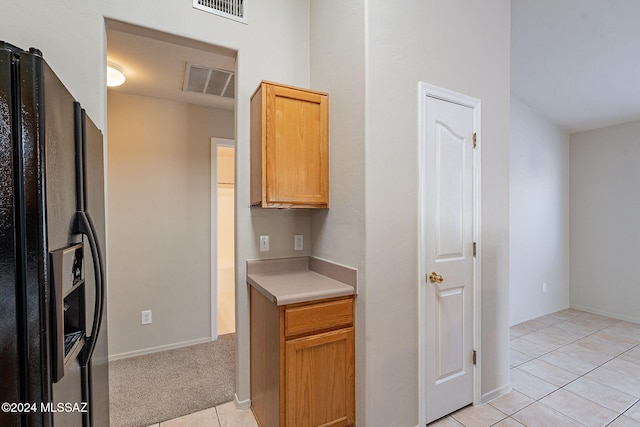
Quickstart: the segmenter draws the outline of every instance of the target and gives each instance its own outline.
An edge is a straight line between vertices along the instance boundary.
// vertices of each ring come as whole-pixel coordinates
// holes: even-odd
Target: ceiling
[[[511,0],[511,93],[571,133],[640,119],[640,0]]]
[[[189,39],[171,35],[110,20],[107,25],[107,59],[121,66],[128,80],[121,86],[108,88],[108,90],[164,99],[222,109],[234,110],[236,100],[207,94],[183,91],[185,72],[187,62],[216,69],[221,69],[236,72],[236,51]]]

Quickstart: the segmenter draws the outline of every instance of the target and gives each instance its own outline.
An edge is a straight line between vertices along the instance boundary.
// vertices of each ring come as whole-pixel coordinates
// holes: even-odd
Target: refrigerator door
[[[86,351],[92,350],[90,363],[91,417],[92,425],[98,427],[107,427],[109,423],[108,345],[107,340],[107,318],[104,244],[106,239],[105,224],[104,167],[103,136],[100,131],[82,109],[83,137],[82,155],[83,187],[83,210],[89,223],[91,233],[96,245],[98,259],[94,258],[92,254],[88,254],[85,279],[87,283],[87,335],[91,338]],[[89,247],[88,237],[85,237],[85,246]]]

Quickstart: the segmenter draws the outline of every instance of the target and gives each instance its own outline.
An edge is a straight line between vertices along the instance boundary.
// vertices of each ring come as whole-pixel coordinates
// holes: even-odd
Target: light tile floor
[[[431,427],[513,427],[517,426],[540,427],[589,426],[640,427],[640,325],[571,309],[562,311],[528,321],[511,327],[511,380],[513,391],[485,405],[464,408],[429,425]]]
[[[234,402],[229,402],[221,405],[181,417],[149,426],[150,427],[258,427],[257,423],[250,409],[244,410],[236,410]]]
[[[464,408],[429,425],[431,427],[522,427],[602,426],[621,427],[640,427],[640,325],[572,309],[568,309],[519,324],[511,327],[511,380],[513,391],[485,405]],[[233,401],[219,406],[153,425],[148,427],[258,427],[250,409],[242,411],[236,409]]]

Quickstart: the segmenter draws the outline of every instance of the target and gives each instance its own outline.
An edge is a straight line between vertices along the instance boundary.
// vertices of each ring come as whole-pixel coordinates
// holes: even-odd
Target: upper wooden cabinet
[[[254,94],[251,99],[251,206],[267,208],[329,208],[328,129],[328,94],[320,92],[263,81]]]

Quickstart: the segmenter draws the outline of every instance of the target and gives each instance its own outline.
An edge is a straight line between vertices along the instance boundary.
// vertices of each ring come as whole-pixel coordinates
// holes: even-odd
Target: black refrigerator
[[[105,234],[103,135],[43,59],[42,52],[33,48],[25,51],[0,40],[0,404],[0,426],[49,426],[64,427],[109,425],[108,364],[104,250]]]

